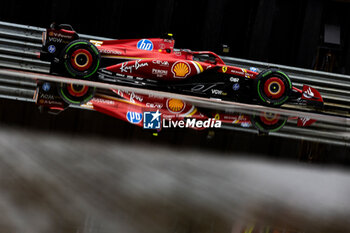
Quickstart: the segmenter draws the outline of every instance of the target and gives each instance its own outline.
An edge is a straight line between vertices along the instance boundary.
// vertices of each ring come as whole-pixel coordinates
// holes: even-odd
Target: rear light
[[[42,43],[44,47],[46,43],[47,32],[46,31],[42,33]]]
[[[38,99],[39,88],[37,87],[35,91],[33,96],[33,100],[34,100],[36,104]]]

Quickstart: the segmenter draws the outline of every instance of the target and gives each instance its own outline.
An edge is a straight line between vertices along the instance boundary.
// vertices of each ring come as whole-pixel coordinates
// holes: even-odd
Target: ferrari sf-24
[[[275,68],[267,69],[260,72],[256,69],[247,69],[228,65],[215,53],[207,51],[193,51],[185,49],[174,49],[175,42],[171,34],[161,38],[104,40],[82,40],[71,26],[66,24],[52,24],[43,34],[43,44],[39,59],[50,62],[50,73],[79,79],[105,82],[165,91],[233,101],[240,101],[277,107],[286,103],[309,104],[316,106],[323,106],[323,100],[319,92],[310,86],[305,85],[300,89],[294,87],[290,78],[285,72]],[[71,104],[84,104],[92,98],[91,87],[64,85],[59,90],[62,99]]]

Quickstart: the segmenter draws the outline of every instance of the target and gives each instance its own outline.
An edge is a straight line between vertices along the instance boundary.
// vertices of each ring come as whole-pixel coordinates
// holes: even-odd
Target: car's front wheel
[[[258,101],[263,104],[269,106],[280,106],[284,104],[288,99],[292,89],[292,84],[290,78],[283,72],[279,70],[275,69],[269,69],[260,73],[257,77],[255,81],[255,86],[256,88]]]

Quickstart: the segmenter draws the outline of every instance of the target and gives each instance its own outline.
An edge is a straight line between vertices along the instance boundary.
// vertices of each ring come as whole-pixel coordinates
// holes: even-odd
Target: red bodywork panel
[[[199,74],[207,70],[215,67],[205,63],[201,62],[170,59],[165,60],[155,59],[145,59],[143,60],[130,61],[107,67],[106,70],[117,73],[145,78],[149,79],[158,80],[164,80],[168,81],[179,80],[185,79]]]
[[[177,55],[173,53],[174,46],[175,40],[168,40],[156,38],[154,39],[130,39],[112,40],[97,42],[93,43],[98,47],[102,57],[106,58],[127,59],[134,59],[157,58],[165,58],[164,56],[169,54]],[[177,56],[181,59],[187,59],[185,53],[184,56]],[[167,50],[170,52],[168,54]]]
[[[133,92],[127,92],[118,90],[114,90],[115,93],[123,99],[104,95],[100,95],[93,98],[90,102],[92,105],[94,110],[128,122],[138,126],[143,127],[143,113],[149,111],[159,111],[162,115],[162,119],[176,121],[183,120],[187,118],[193,118],[197,120],[204,120],[212,119],[219,120],[223,123],[232,124],[250,124],[251,121],[249,115],[240,114],[236,114],[215,113],[207,115],[202,113],[193,105],[178,99],[158,97],[157,96],[137,94]],[[135,121],[129,118],[133,116]],[[204,128],[194,128],[200,130]]]
[[[155,80],[168,81],[179,81],[190,78],[197,75],[210,70],[214,70],[219,73],[223,73],[248,79],[256,79],[259,73],[239,67],[231,66],[227,66],[217,54],[207,51],[194,52],[189,50],[178,50],[174,49],[175,41],[172,39],[150,38],[152,39],[128,39],[100,41],[90,41],[96,45],[100,52],[102,58],[117,59],[128,60],[120,64],[117,60],[116,64],[106,67],[106,70],[117,74]],[[323,99],[318,91],[308,86],[304,86],[303,91],[293,86],[293,91],[300,94],[302,100],[310,102],[317,102],[322,103]]]
[[[302,92],[302,96],[301,98],[308,101],[314,101],[323,102],[323,99],[321,95],[316,89],[306,85],[304,85],[303,88]]]
[[[132,121],[128,118],[128,114],[136,114],[143,117],[143,113],[147,111],[155,111],[159,110],[160,113],[162,113],[162,118],[169,120],[182,120],[187,117],[189,117],[204,120],[208,119],[208,117],[199,112],[196,107],[183,101],[178,99],[166,98],[149,95],[137,94],[133,92],[129,92],[118,90],[113,90],[119,98],[110,96],[104,95],[95,96],[90,102],[95,110],[100,112],[125,121],[132,123],[141,127],[143,126],[143,121],[142,117],[139,120],[141,121]]]
[[[210,69],[216,68],[218,73],[225,73],[248,78],[254,79],[258,73],[238,67],[231,66],[227,66],[217,54],[207,51],[195,52],[188,50],[174,50],[175,40],[154,38],[152,39],[133,39],[119,40],[97,41],[90,41],[96,45],[100,52],[102,58],[130,60],[130,61],[106,67],[106,70],[124,75],[128,75],[157,80],[166,80],[164,81],[186,79]],[[205,57],[208,57],[207,61]]]
[[[193,105],[182,100],[148,95],[139,94],[132,92],[127,92],[119,90],[114,90],[114,92],[119,97],[113,97],[109,95],[99,95],[94,97],[90,102],[93,109],[97,111],[136,125],[143,128],[143,116],[144,112],[154,111],[159,111],[162,115],[162,119],[176,121],[183,120],[187,118],[193,118],[204,121],[210,119],[220,120],[223,124],[238,125],[245,127],[250,127],[252,124],[252,118],[250,115],[238,113],[218,113],[214,111],[211,113],[202,113]],[[274,125],[280,120],[280,114],[274,114],[272,117],[271,114],[262,112],[259,117],[265,125]],[[297,117],[297,126],[302,127],[309,126],[316,121],[312,119],[300,118]],[[201,131],[204,128],[193,128]]]

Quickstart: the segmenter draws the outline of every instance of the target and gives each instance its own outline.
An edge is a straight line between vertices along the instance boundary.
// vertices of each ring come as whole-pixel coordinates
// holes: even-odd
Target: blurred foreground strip
[[[84,138],[68,135],[55,135],[51,133],[28,132],[1,126],[0,131],[0,210],[2,214],[0,221],[0,232],[124,232],[162,233],[167,232],[218,232],[222,233],[257,232],[278,229],[294,232],[350,232],[350,173],[333,168],[329,169],[306,165],[281,163],[256,159],[245,159],[243,155],[228,155],[222,156],[218,154],[146,145],[135,142],[126,144],[102,138]]]

